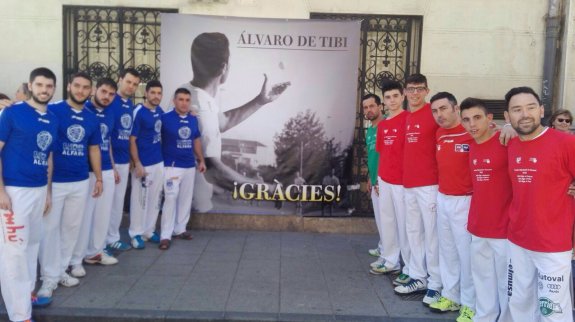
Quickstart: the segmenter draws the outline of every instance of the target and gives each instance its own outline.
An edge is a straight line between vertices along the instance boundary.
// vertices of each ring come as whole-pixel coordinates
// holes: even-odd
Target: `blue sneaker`
[[[430,307],[429,306],[432,304],[438,302],[441,297],[441,296],[440,292],[436,291],[437,290],[428,289],[425,296],[422,301],[424,306]]]
[[[155,232],[154,232],[151,237],[145,238],[145,240],[152,243],[159,244],[160,242],[160,236]]]
[[[50,297],[42,297],[32,296],[31,299],[31,303],[33,308],[43,308],[49,306],[52,302],[52,298]]]
[[[115,242],[107,245],[106,250],[111,253],[113,253],[113,251],[126,251],[132,248],[129,244],[124,242],[120,240],[119,240]]]
[[[144,249],[145,247],[145,245],[141,235],[137,235],[131,240],[131,244],[134,249]]]

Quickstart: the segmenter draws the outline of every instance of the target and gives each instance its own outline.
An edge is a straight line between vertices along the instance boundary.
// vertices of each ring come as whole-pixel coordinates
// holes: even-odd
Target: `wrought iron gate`
[[[168,12],[173,13],[178,11],[174,9],[139,8],[117,7],[82,6],[63,6],[64,51],[63,66],[64,84],[68,83],[68,78],[73,72],[84,71],[91,75],[94,80],[106,77],[117,79],[121,70],[128,67],[135,67],[141,74],[143,83],[153,79],[159,79],[160,53],[160,14]],[[141,86],[136,93],[136,99],[140,100],[143,96],[143,87]],[[66,97],[66,88],[64,85],[64,97]]]
[[[356,114],[353,149],[353,165],[351,182],[360,183],[365,183],[367,179],[366,152],[365,143],[365,130],[368,125],[364,119],[360,101],[362,96],[368,93],[374,93],[381,96],[381,85],[385,80],[390,79],[403,83],[407,76],[420,70],[422,31],[423,16],[363,15],[357,14],[335,14],[313,13],[309,16],[314,19],[349,20],[362,20],[361,31],[361,51],[360,56]],[[373,215],[371,201],[366,189],[362,189],[359,197],[354,200],[356,212],[367,215]]]

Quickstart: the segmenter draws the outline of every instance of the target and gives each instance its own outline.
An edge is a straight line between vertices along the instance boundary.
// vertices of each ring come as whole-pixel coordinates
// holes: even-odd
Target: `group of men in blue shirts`
[[[162,98],[162,84],[156,80],[147,83],[144,102],[135,107],[131,99],[140,83],[140,74],[134,69],[129,68],[121,72],[118,83],[108,78],[98,79],[94,93],[90,76],[84,73],[73,74],[67,86],[67,99],[48,105],[55,92],[56,77],[52,71],[42,67],[32,71],[29,79],[30,99],[6,107],[0,114],[0,230],[0,280],[4,302],[11,321],[31,321],[33,306],[41,307],[51,304],[52,295],[59,285],[67,287],[76,286],[86,273],[83,264],[113,265],[119,262],[112,253],[131,249],[143,249],[146,241],[159,244],[160,249],[169,249],[172,238],[192,239],[186,227],[190,214],[195,171],[205,171],[197,119],[190,112],[191,93],[182,87],[174,93],[174,109],[166,114],[159,105]],[[132,189],[130,201],[130,244],[121,240],[119,230],[123,212],[125,195],[130,172]],[[162,189],[166,193],[162,211],[161,236],[154,231],[160,209]],[[37,262],[40,266],[41,287],[35,293]]]

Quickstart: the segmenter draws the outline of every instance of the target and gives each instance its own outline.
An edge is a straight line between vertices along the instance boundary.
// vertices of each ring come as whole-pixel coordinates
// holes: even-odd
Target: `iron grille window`
[[[362,20],[361,28],[359,74],[357,94],[357,101],[356,118],[353,145],[353,166],[350,181],[356,183],[367,181],[366,149],[365,144],[365,130],[369,123],[364,120],[360,101],[362,96],[368,93],[375,93],[381,97],[381,85],[387,80],[396,80],[403,84],[406,77],[420,71],[422,32],[423,16],[368,15],[354,14],[336,14],[312,13],[309,18],[314,19],[349,20]],[[353,200],[356,210],[361,214],[372,214],[372,206],[369,193],[361,191]]]
[[[106,76],[117,80],[121,70],[130,67],[136,68],[141,74],[142,84],[135,94],[136,101],[142,101],[144,90],[144,84],[150,80],[159,79],[160,55],[160,13],[177,13],[176,9],[86,6],[63,6],[64,53],[63,70],[64,84],[66,84],[70,75],[79,71],[87,72],[95,81]],[[64,86],[64,97],[66,97],[66,87]]]

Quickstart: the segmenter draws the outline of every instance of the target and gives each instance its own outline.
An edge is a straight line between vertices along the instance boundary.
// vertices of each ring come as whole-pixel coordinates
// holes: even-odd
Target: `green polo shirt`
[[[374,127],[370,125],[367,129],[366,136],[367,156],[367,160],[368,174],[372,185],[377,185],[377,176],[379,155],[376,149],[376,142],[377,126]]]

